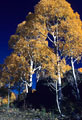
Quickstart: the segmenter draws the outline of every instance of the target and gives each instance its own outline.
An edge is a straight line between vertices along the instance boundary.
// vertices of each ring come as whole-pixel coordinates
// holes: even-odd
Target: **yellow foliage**
[[[10,97],[11,101],[12,103],[15,99],[16,101],[16,97],[15,93],[12,92],[11,95],[11,99]]]
[[[33,88],[32,93],[36,92],[36,89],[34,89]]]
[[[5,98],[2,100],[2,104],[8,104],[8,100],[9,99]]]
[[[26,21],[21,22],[23,23],[18,24],[18,27],[23,27],[21,26],[25,25]]]
[[[7,81],[7,84],[9,80],[10,82],[11,86],[12,85],[16,82],[14,81],[20,80],[18,79],[22,76],[23,77],[24,75],[25,79],[29,80],[28,79],[29,75],[28,77],[29,72],[28,63],[25,57],[21,55],[22,56],[18,56],[16,53],[12,53],[9,57],[6,58],[5,62],[5,66],[3,68],[2,77],[5,81],[4,80],[5,84]],[[13,77],[13,80],[11,80],[11,77]]]
[[[79,68],[78,71],[82,73],[82,68]]]
[[[8,40],[9,47],[13,48],[13,47],[19,39],[19,36],[17,35],[11,35],[10,38],[9,42]]]
[[[36,64],[40,64],[42,68],[47,70],[47,74],[51,76],[55,79],[57,80],[58,78],[58,62],[60,62],[60,67],[61,77],[63,77],[63,75],[65,72],[70,70],[72,68],[68,65],[66,65],[66,63],[65,59],[58,58],[61,60],[59,61],[57,58],[57,54],[58,53],[54,54],[54,51],[49,48],[46,39],[49,33],[53,36],[59,37],[58,38],[58,42],[57,40],[55,48],[59,47],[59,51],[61,51],[61,54],[69,56],[77,57],[77,56],[82,54],[82,22],[78,13],[74,13],[69,3],[65,0],[40,0],[40,2],[35,6],[34,13],[29,12],[26,18],[26,21],[24,21],[17,26],[16,35],[11,36],[9,43],[12,44],[12,45],[14,49],[14,53],[6,60],[8,70],[11,72],[9,73],[4,72],[3,75],[7,77],[9,79],[11,73],[15,78],[15,81],[18,76],[22,74],[22,71],[24,71],[26,79],[28,79],[30,73],[33,74],[33,72],[31,73],[30,71],[33,71],[33,68],[30,70],[30,60],[32,59],[34,63],[34,67],[38,65]],[[14,73],[15,70],[17,73],[18,74]],[[58,29],[58,34],[57,32]]]
[[[46,23],[46,27],[47,28],[43,30],[45,31],[47,29],[50,34],[51,32],[52,36],[54,31],[54,35],[56,36],[56,30],[58,26],[58,37],[65,40],[62,42],[63,41],[59,41],[59,45],[61,50],[64,49],[64,52],[63,53],[68,55],[69,56],[77,57],[77,56],[82,54],[82,20],[81,22],[80,17],[78,13],[76,12],[75,14],[71,7],[69,3],[65,0],[40,0],[40,1],[35,7],[35,13],[39,22]],[[59,23],[57,27],[57,22]]]

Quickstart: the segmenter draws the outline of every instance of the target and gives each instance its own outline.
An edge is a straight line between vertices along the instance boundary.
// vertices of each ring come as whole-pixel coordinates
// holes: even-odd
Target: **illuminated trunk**
[[[60,66],[60,62],[59,55],[57,53],[57,58],[58,70],[58,75],[57,88],[57,97],[58,95],[56,102],[57,100],[57,104],[60,115],[61,114],[60,105],[61,107],[62,95],[62,91],[61,86],[62,88],[61,83],[61,79]]]
[[[73,74],[75,85],[77,96],[77,100],[81,99],[80,98],[80,96],[78,86],[76,77],[75,70],[74,66],[73,57],[71,57],[71,62]]]
[[[28,93],[28,83],[25,84],[26,88],[26,93]]]
[[[60,109],[62,97],[61,83],[61,77],[60,66],[60,62],[59,49],[59,44],[58,31],[58,22],[57,24],[56,35],[56,39],[53,39],[56,41],[54,41],[56,48],[57,60],[58,74],[58,78],[57,85],[58,89],[56,90],[58,90],[57,95],[58,95],[57,99],[59,100],[57,100],[58,104],[57,102],[59,112],[61,115],[61,109]]]
[[[58,68],[58,95],[59,97],[58,98],[60,104],[62,99],[62,95],[61,84],[61,77],[60,72],[60,68]]]
[[[37,83],[39,81],[40,77],[39,73],[37,71]]]
[[[33,62],[31,58],[30,65],[30,83],[29,87],[32,87],[32,83],[33,71]]]
[[[57,86],[57,80],[56,82],[56,101],[58,110],[61,115],[61,113],[59,101],[58,91]]]

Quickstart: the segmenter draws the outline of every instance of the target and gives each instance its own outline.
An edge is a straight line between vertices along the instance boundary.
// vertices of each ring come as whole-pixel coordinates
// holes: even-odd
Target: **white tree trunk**
[[[30,82],[29,87],[32,87],[32,82],[33,70],[33,60],[31,58],[30,65]]]
[[[60,66],[59,55],[58,58],[58,95],[59,105],[61,103],[62,97],[62,91],[61,86],[62,88],[61,81],[61,75],[60,70]]]
[[[79,90],[78,88],[76,76],[75,71],[73,59],[73,57],[71,57],[71,62],[73,74],[75,85],[76,90],[77,94],[77,98],[79,101],[80,97]]]
[[[62,93],[61,86],[62,88],[61,82],[62,84],[61,79],[61,75],[60,66],[60,62],[59,51],[58,38],[58,28],[57,31],[57,49],[56,47],[57,50],[57,54],[56,52],[57,56],[57,60],[58,70],[58,94],[59,106],[61,103],[62,97]]]
[[[39,80],[40,76],[38,72],[37,73],[37,83]]]
[[[57,80],[56,82],[56,97],[57,107],[60,114],[61,114],[61,111],[58,98],[58,93],[57,84]]]
[[[26,93],[28,93],[28,83],[25,83],[26,89]]]
[[[54,35],[54,44],[56,48],[57,59],[57,63],[58,67],[57,65],[58,69],[58,79],[56,87],[57,85],[58,87],[56,95],[57,93],[57,104],[60,115],[61,113],[60,105],[61,103],[62,97],[61,84],[61,74],[60,67],[60,63],[59,50],[59,43],[58,39],[59,41],[58,34],[58,23],[57,23],[56,36],[56,38]]]

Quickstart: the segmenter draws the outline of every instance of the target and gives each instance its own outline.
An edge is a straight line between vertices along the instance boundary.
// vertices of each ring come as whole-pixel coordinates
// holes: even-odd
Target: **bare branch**
[[[41,67],[41,66],[40,66],[36,68],[34,68],[33,72],[35,72],[38,68],[40,71]]]
[[[50,37],[47,35],[48,39],[54,44],[54,40],[53,42]]]
[[[78,57],[74,60],[74,63],[80,58],[82,57],[80,56]]]

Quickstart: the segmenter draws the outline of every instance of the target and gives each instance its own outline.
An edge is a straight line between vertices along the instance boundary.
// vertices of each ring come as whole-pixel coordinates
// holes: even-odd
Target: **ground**
[[[8,109],[7,106],[4,106],[0,107],[0,120],[82,120],[82,103],[80,102],[76,104],[74,103],[75,104],[71,103],[65,103],[65,104],[62,108],[62,115],[59,114],[57,109],[49,110],[48,111],[44,108],[38,109],[38,108],[36,109],[32,108],[32,105],[31,107],[26,109],[22,108],[18,109],[20,108],[12,108]]]

